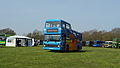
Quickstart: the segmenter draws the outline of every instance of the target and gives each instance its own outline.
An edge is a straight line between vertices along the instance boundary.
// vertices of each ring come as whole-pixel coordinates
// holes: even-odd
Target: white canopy
[[[16,36],[11,36],[7,38],[23,38],[32,39],[30,38],[25,36],[21,36],[15,35]]]
[[[20,46],[34,46],[34,39],[24,36],[20,36],[16,35],[15,36],[11,36],[6,39],[6,46],[15,46],[13,47]]]

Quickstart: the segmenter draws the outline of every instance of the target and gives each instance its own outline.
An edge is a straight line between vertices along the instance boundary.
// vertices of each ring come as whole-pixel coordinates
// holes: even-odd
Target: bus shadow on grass
[[[49,51],[49,52],[62,53],[82,53],[87,52],[91,52],[91,50],[87,50],[75,51],[62,51],[53,50]]]

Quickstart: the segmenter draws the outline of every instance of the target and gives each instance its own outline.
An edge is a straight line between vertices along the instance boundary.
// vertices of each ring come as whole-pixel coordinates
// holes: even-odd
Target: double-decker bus
[[[49,50],[53,50],[68,51],[76,50],[80,51],[82,48],[82,43],[81,45],[82,38],[82,34],[71,29],[71,25],[68,23],[62,20],[56,19],[48,19],[50,20],[46,20],[44,30],[44,39],[43,43],[44,45],[43,49]]]

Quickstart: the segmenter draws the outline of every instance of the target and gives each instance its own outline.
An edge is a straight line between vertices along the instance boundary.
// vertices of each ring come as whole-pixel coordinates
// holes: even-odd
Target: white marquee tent
[[[34,39],[24,36],[20,36],[17,35],[13,36],[7,37],[6,42],[6,46],[11,46],[15,47],[24,46],[34,46]]]

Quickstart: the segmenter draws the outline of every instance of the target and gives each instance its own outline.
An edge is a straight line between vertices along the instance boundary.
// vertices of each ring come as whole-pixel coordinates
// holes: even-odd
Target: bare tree
[[[16,32],[13,32],[15,31],[9,28],[4,28],[6,29],[1,29],[0,32],[0,34],[5,34],[16,35]]]
[[[33,38],[37,40],[43,40],[43,32],[36,29],[31,33],[28,33],[26,36]]]
[[[112,29],[113,30],[106,32],[108,31],[102,30],[104,31],[97,31],[96,29],[88,31],[86,31],[82,33],[83,35],[84,40],[90,41],[97,40],[105,41],[108,40],[112,40],[114,38],[120,38],[120,28],[116,28]]]

